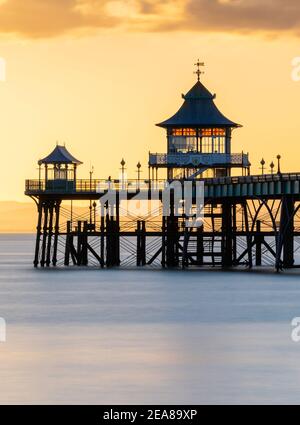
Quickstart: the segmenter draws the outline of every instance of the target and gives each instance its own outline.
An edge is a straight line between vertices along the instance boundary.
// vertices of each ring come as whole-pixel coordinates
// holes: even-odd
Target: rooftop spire
[[[199,58],[197,62],[193,65],[197,67],[197,70],[193,73],[197,75],[197,80],[199,83],[201,74],[204,74],[204,70],[203,73],[200,68],[201,66],[204,67],[205,65],[205,63],[204,62],[200,62]]]

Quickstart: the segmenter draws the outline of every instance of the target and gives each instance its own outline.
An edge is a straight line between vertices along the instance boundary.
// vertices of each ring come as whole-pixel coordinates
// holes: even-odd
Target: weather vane
[[[200,62],[199,58],[197,62],[193,65],[197,66],[197,70],[193,73],[197,75],[198,81],[199,83],[200,79],[201,74],[204,74],[204,72],[202,72],[200,68],[201,66],[204,67],[205,65],[205,63],[204,62]]]

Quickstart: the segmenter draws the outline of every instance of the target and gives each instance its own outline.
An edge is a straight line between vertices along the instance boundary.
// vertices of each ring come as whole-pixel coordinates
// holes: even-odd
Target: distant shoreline
[[[35,232],[33,231],[29,232],[25,231],[0,231],[0,235],[29,235],[36,236]]]

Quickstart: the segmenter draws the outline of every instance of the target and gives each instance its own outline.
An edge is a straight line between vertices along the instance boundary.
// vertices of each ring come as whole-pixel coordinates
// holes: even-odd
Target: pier
[[[81,163],[63,146],[57,145],[49,155],[39,161],[39,179],[25,181],[25,194],[35,201],[38,211],[34,260],[34,267],[81,266],[96,266],[100,268],[120,267],[192,268],[215,267],[220,268],[268,266],[278,270],[300,267],[297,255],[300,245],[300,173],[281,173],[279,155],[277,171],[272,167],[270,174],[266,174],[262,165],[262,175],[251,175],[251,165],[248,153],[231,153],[232,131],[242,126],[225,117],[217,108],[214,102],[215,98],[200,81],[202,63],[197,62],[197,82],[183,98],[183,104],[176,114],[158,125],[167,131],[167,153],[149,153],[148,178],[142,181],[140,177],[140,163],[138,163],[138,180],[126,180],[123,172],[120,179],[78,179],[77,170]],[[203,183],[203,216],[200,225],[191,225],[192,217],[188,220],[184,207],[180,213],[175,198],[173,187],[189,182],[192,188],[192,204],[196,205],[196,185]],[[128,211],[124,215],[124,192],[129,201],[142,198],[144,203],[152,200],[153,191],[156,195],[155,211]],[[167,215],[163,203],[166,190],[170,195]],[[107,194],[113,189],[115,196],[112,206],[107,200]],[[124,172],[125,160],[120,163]],[[165,173],[162,179],[160,173]]]
[[[155,264],[164,267],[214,266],[229,267],[244,265],[248,267],[264,265],[273,266],[277,269],[299,267],[295,262],[294,255],[300,245],[300,174],[282,174],[206,179],[204,183],[204,197],[205,201],[203,226],[194,229],[185,226],[185,218],[172,215],[165,217],[161,215],[120,217],[119,210],[121,205],[115,204],[115,216],[107,215],[103,218],[99,213],[101,199],[106,193],[99,194],[96,189],[107,184],[106,180],[77,180],[75,187],[62,188],[46,187],[45,181],[27,180],[25,193],[36,201],[38,212],[36,243],[34,266],[79,265],[97,264],[101,267],[110,267],[122,265],[119,251],[123,250],[123,264],[128,265],[144,266]],[[137,180],[128,180],[126,189],[130,188],[129,197],[133,198],[143,191],[146,196],[152,184],[158,190],[160,202],[159,209],[162,210],[162,196],[166,181],[144,181],[143,189],[139,189]],[[64,202],[69,201],[92,201],[92,212],[87,205],[85,216],[70,218],[70,212],[64,208]],[[120,185],[118,179],[115,183],[117,195]]]

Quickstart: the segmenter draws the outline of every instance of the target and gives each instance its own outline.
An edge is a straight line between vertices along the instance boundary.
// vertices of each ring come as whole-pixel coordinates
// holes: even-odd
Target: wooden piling
[[[197,244],[196,242],[197,248],[197,265],[202,266],[203,264],[204,245],[203,242],[203,226],[199,227],[198,227],[196,231],[197,239]]]
[[[67,221],[66,237],[65,248],[64,264],[65,266],[69,266],[70,256],[71,237],[71,222],[69,221]]]
[[[52,262],[53,266],[56,266],[57,262],[57,252],[58,246],[59,230],[60,210],[60,205],[61,201],[59,200],[57,200],[55,204],[55,219],[54,238],[53,253]]]
[[[41,228],[43,212],[43,202],[40,198],[38,205],[38,220],[37,224],[36,241],[35,250],[34,263],[34,267],[38,267],[39,261],[40,242],[41,236]]]
[[[47,242],[46,259],[46,266],[49,267],[51,262],[51,247],[53,231],[53,218],[54,206],[52,201],[50,204],[49,202],[49,217],[48,236]]]
[[[277,268],[279,268],[281,250],[283,251],[282,256],[282,264],[283,268],[289,268],[293,267],[294,263],[294,199],[289,196],[285,196],[282,201],[281,215],[280,219],[279,240],[279,245],[278,249],[279,251],[277,261]]]
[[[261,266],[262,264],[262,249],[263,237],[261,234],[261,221],[259,220],[257,220],[256,227],[256,231],[257,233],[254,238],[255,246],[255,262],[256,266]]]
[[[222,267],[231,267],[233,264],[233,257],[232,253],[233,247],[233,243],[232,220],[232,207],[230,202],[225,201],[222,205]]]
[[[41,263],[40,261],[41,267],[43,267],[45,266],[46,247],[47,239],[48,219],[48,213],[49,207],[48,202],[45,202],[43,207],[44,211],[44,218],[43,231],[42,242],[42,246]]]

